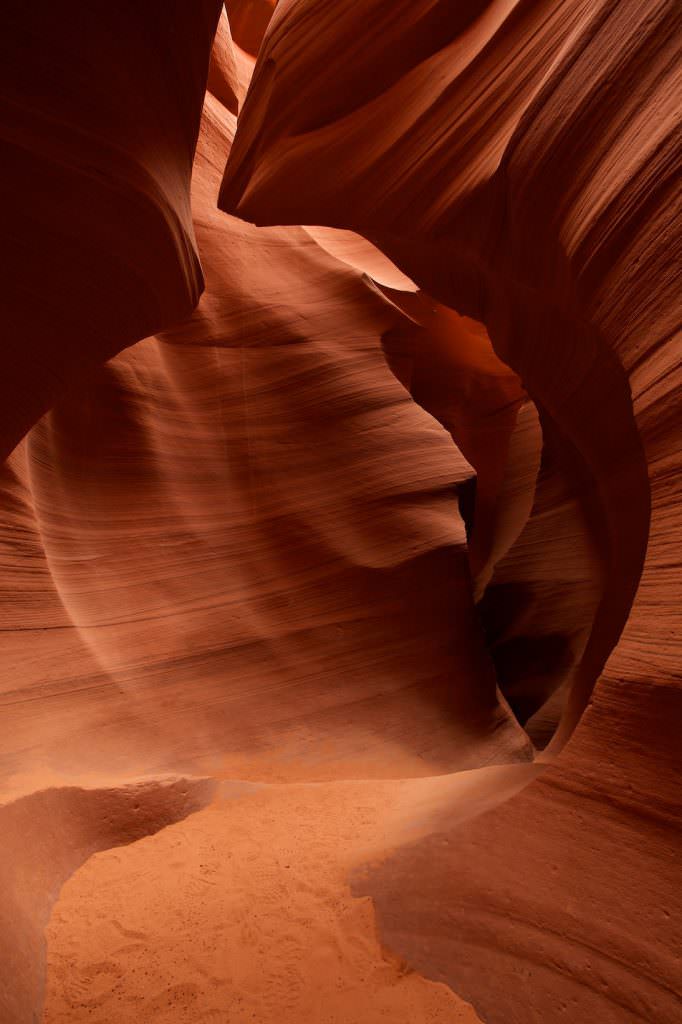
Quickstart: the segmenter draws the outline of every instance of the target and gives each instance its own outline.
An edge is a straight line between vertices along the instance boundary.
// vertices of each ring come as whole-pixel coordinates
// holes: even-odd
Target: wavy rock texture
[[[147,767],[223,767],[227,754],[263,746],[303,756],[310,746],[326,745],[328,759],[377,761],[376,773],[386,774],[386,744],[397,742],[395,770],[408,770],[412,758],[451,769],[529,755],[527,741],[496,696],[495,676],[472,603],[463,524],[458,516],[456,486],[473,472],[442,429],[415,406],[387,368],[381,346],[382,335],[410,323],[367,281],[326,254],[302,228],[260,230],[218,212],[214,203],[234,121],[228,111],[209,93],[195,166],[194,215],[208,288],[191,320],[118,356],[45,416],[9,462],[17,518],[9,538],[17,536],[22,523],[38,564],[29,578],[22,563],[12,590],[32,588],[20,613],[23,683],[12,695],[15,716],[4,751],[10,769],[22,767],[15,753],[18,734],[33,739],[32,759],[77,770],[121,769],[144,750]],[[61,729],[53,710],[49,731],[40,728],[26,697],[45,698],[39,641],[32,661],[25,656],[26,629],[45,629],[45,589],[51,597],[56,642],[78,645],[84,679],[73,686],[74,653],[49,693],[60,698]],[[74,720],[87,723],[72,767],[67,761],[80,737],[71,735],[68,755],[61,748]],[[105,711],[97,688],[106,687]]]
[[[666,723],[679,721],[679,607],[673,538],[679,535],[679,491],[671,475],[680,460],[674,425],[680,389],[675,217],[673,187],[680,156],[676,120],[680,16],[675,4],[468,4],[458,25],[444,4],[341,4],[332,9],[314,1],[280,5],[259,58],[222,189],[221,205],[259,223],[305,220],[358,231],[380,246],[415,282],[450,307],[485,323],[496,352],[518,374],[540,413],[546,445],[532,516],[497,568],[480,607],[494,645],[500,682],[543,735],[557,716],[551,702],[566,692],[565,712],[552,749],[559,749],[577,723],[598,678],[593,705],[571,746],[543,781],[461,834],[454,875],[449,854],[429,858],[425,848],[397,855],[362,889],[380,898],[409,877],[426,879],[405,919],[397,902],[383,916],[394,947],[410,953],[422,970],[445,976],[493,1021],[562,1019],[678,1019],[680,978],[668,903],[671,884],[649,889],[679,845],[671,767],[679,763]],[[495,985],[487,974],[491,947],[497,960]],[[527,965],[542,959],[543,982]],[[554,909],[565,892],[569,917]],[[573,840],[568,864],[557,856]],[[566,875],[549,883],[552,864]]]
[[[2,636],[3,656],[11,668],[3,696],[2,761],[9,793],[20,797],[51,784],[56,798],[33,809],[37,834],[49,815],[53,834],[71,848],[68,780],[93,780],[106,793],[115,779],[178,770],[284,779],[413,776],[530,758],[530,744],[496,693],[495,674],[473,606],[464,525],[457,512],[457,484],[472,478],[472,469],[440,427],[414,405],[387,365],[381,339],[392,332],[409,333],[418,328],[358,270],[325,251],[303,227],[260,230],[217,211],[216,198],[234,127],[246,59],[235,58],[224,18],[219,24],[194,171],[193,221],[205,269],[207,290],[192,318],[124,352],[68,390],[11,455],[3,471],[6,630]],[[39,950],[38,932],[67,869],[47,885],[26,844],[22,869],[40,895],[24,947]],[[39,999],[42,956],[35,952],[34,971],[20,990],[14,985],[14,960],[2,985],[11,1019],[27,1020]],[[403,278],[382,255],[358,239],[355,260],[380,262],[391,285]],[[89,854],[68,861],[71,871]],[[97,848],[113,845],[107,832]]]
[[[121,4],[103,14],[12,3],[4,14],[2,167],[7,196],[7,343],[0,420],[6,462],[0,477],[2,716],[0,743],[3,895],[0,1007],[9,1024],[40,1020],[45,977],[44,927],[61,886],[72,873],[49,926],[47,1023],[220,1020],[343,1021],[538,1023],[584,1020],[672,1024],[681,1019],[679,868],[679,444],[675,443],[680,388],[674,183],[679,12],[673,2],[473,1],[279,0],[231,3]],[[225,783],[213,808],[217,779],[256,780],[254,789]]]

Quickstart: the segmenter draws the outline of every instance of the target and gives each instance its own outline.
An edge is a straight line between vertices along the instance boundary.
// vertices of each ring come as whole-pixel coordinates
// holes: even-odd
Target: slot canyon
[[[673,0],[76,0],[4,0],[0,38],[3,332],[0,427],[0,1024],[682,1024],[682,386],[681,293],[682,7]]]

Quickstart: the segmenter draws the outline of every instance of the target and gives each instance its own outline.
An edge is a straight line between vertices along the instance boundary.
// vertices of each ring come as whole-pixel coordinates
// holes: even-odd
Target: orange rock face
[[[205,3],[114,5],[106,13],[11,2],[4,18],[0,178],[5,189],[4,352],[0,394],[0,584],[2,681],[0,747],[0,1021],[5,1024],[252,1022],[263,1024],[417,1022],[676,1024],[680,1017],[680,581],[678,207],[679,10],[672,2],[468,2],[347,0]]]

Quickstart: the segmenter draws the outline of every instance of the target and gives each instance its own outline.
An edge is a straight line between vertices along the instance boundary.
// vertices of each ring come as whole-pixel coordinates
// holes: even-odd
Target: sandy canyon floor
[[[382,948],[376,933],[372,900],[352,897],[348,877],[356,862],[389,841],[409,782],[373,780],[303,784],[226,784],[214,805],[141,841],[94,855],[64,886],[49,923],[47,992],[43,1024],[199,1024],[298,1024],[303,1021],[331,1024],[475,1024],[480,1018],[445,985],[424,979]]]

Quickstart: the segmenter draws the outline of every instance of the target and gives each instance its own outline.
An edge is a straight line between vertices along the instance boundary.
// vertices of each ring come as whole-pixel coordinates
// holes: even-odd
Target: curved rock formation
[[[3,459],[64,390],[123,348],[189,314],[203,290],[189,205],[189,185],[211,45],[221,5],[218,0],[176,4],[171,13],[161,0],[138,5],[126,2],[103,11],[94,5],[10,2],[4,6],[0,66],[3,207],[5,352],[0,399],[3,408],[0,455]]]
[[[553,433],[602,562],[602,589],[591,630],[576,641],[571,694],[561,739],[569,735],[624,624],[642,568],[648,528],[649,493],[644,458],[625,375],[628,340],[641,356],[644,330],[655,347],[674,329],[673,276],[667,267],[666,222],[670,233],[672,166],[671,76],[674,72],[676,7],[667,1],[642,10],[641,5],[519,4],[470,5],[456,25],[443,4],[416,3],[389,10],[379,3],[326,5],[313,1],[280,6],[261,54],[222,188],[220,205],[259,223],[312,221],[360,231],[376,242],[421,286],[456,310],[485,322],[498,354],[518,372]],[[630,172],[619,163],[621,152],[651,109],[662,112],[630,154]],[[598,152],[586,146],[576,152],[576,139],[596,138],[598,130],[608,143]],[[629,74],[642,76],[641,88],[620,101]],[[364,56],[348,62],[346,48],[362,37]],[[611,221],[619,227],[618,241],[605,226]],[[618,275],[618,291],[612,296],[607,284]],[[599,104],[583,98],[599,93]],[[335,175],[321,172],[331,162]],[[647,265],[636,258],[646,249]]]
[[[45,977],[44,928],[62,883],[74,872],[51,923],[46,1024],[149,1019],[164,1024],[204,1018],[317,1023],[330,1006],[343,1020],[468,1021],[531,1024],[584,1020],[673,1024],[680,1019],[679,923],[680,521],[678,410],[681,389],[675,184],[680,14],[671,0],[558,0],[396,0],[295,0],[207,2],[74,10],[12,2],[5,14],[1,179],[7,190],[6,343],[0,425],[6,460],[0,474],[2,725],[0,732],[0,1011],[9,1024],[39,1021]],[[77,869],[92,853],[147,837],[174,821],[173,829]]]
[[[117,357],[61,402],[37,425],[10,460],[25,536],[32,537],[45,586],[59,611],[53,627],[77,638],[87,685],[72,687],[73,659],[61,682],[63,729],[87,721],[74,769],[120,770],[144,754],[146,768],[225,770],[224,757],[264,745],[290,760],[324,741],[328,758],[357,759],[356,774],[379,756],[374,773],[407,772],[412,757],[450,769],[529,755],[529,743],[496,697],[495,677],[471,599],[464,529],[457,511],[456,486],[473,472],[438,425],[416,407],[385,365],[381,337],[412,324],[365,279],[326,254],[302,228],[259,230],[218,212],[214,202],[235,121],[209,92],[194,169],[193,206],[208,288],[191,319]],[[22,729],[33,738],[33,759],[66,769],[62,731],[52,712],[49,732],[32,709],[25,725],[26,695],[41,683],[42,665],[25,665],[4,752],[11,767],[22,767],[13,754]],[[34,623],[22,612],[21,626],[43,628],[45,609],[39,602]],[[387,737],[400,741],[394,766],[385,763]],[[97,680],[107,680],[106,711],[101,715]],[[161,690],[165,715],[157,716]]]
[[[240,48],[253,56],[258,53],[262,40],[278,0],[229,0],[226,7],[235,41]]]
[[[459,312],[484,321],[498,355],[516,371],[540,412],[547,454],[530,521],[496,571],[481,608],[496,643],[499,678],[527,690],[522,700],[544,734],[555,715],[537,700],[567,689],[566,709],[553,747],[561,746],[574,728],[600,675],[593,708],[568,751],[542,780],[499,812],[458,833],[455,878],[449,853],[430,860],[424,848],[398,855],[363,890],[378,895],[416,876],[426,880],[409,911],[393,902],[386,926],[395,946],[411,953],[421,969],[447,976],[495,1022],[559,1019],[561,1013],[604,1020],[676,1020],[679,979],[668,905],[671,880],[653,893],[645,883],[680,843],[672,818],[677,803],[670,769],[678,762],[666,723],[680,719],[678,620],[670,543],[679,530],[679,495],[669,472],[678,463],[673,422],[681,388],[674,246],[677,208],[671,198],[679,156],[675,114],[680,13],[673,3],[468,5],[457,27],[440,4],[416,3],[388,11],[377,3],[336,5],[334,10],[312,0],[282,7],[263,46],[225,177],[220,204],[258,223],[312,221],[361,232],[382,248],[415,282]],[[512,984],[527,959],[542,960],[543,984]],[[550,874],[571,837],[576,848],[562,886]],[[362,37],[367,63],[345,61],[346,48]],[[562,892],[570,894],[569,917],[553,916]],[[587,946],[597,952],[602,980],[593,980]],[[488,975],[489,949],[499,949],[494,987]],[[412,30],[425,45],[408,49],[402,44]],[[608,871],[620,850],[622,875]],[[637,892],[627,891],[626,879],[638,878]],[[577,888],[592,877],[590,895]]]

